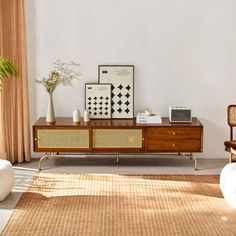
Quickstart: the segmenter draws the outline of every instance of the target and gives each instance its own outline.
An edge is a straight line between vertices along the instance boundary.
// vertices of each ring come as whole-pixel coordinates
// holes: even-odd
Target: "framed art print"
[[[112,118],[134,118],[134,65],[99,65],[98,72],[99,84],[108,83],[112,83],[111,100],[111,110]]]
[[[89,112],[91,120],[92,119],[110,119],[111,117],[111,84],[107,84],[87,83],[85,85],[85,109]]]

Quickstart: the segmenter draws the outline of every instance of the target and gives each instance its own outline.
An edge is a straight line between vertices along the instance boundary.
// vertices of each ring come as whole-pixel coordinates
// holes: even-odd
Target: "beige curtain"
[[[19,75],[16,79],[12,78],[5,83],[1,94],[0,103],[1,107],[0,112],[0,159],[9,159],[12,163],[17,162],[30,161],[31,158],[30,153],[30,141],[29,118],[28,86],[27,71],[26,44],[25,19],[24,14],[24,0],[0,0],[0,54],[12,61],[17,67],[19,71]]]

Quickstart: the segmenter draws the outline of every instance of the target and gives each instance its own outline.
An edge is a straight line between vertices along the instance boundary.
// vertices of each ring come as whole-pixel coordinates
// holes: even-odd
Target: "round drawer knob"
[[[172,131],[174,132],[171,134],[176,135],[176,132]]]
[[[173,142],[172,147],[175,147],[177,145],[174,143]]]

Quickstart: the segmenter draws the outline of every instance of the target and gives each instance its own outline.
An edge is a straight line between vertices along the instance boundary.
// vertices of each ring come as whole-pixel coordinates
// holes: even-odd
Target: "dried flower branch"
[[[80,74],[76,69],[76,67],[79,67],[80,65],[74,62],[65,63],[58,60],[52,64],[54,64],[54,70],[50,72],[47,78],[43,77],[43,79],[41,80],[34,80],[38,83],[43,85],[48,93],[51,94],[52,94],[55,89],[60,85],[67,86],[72,86],[72,81],[79,78]]]

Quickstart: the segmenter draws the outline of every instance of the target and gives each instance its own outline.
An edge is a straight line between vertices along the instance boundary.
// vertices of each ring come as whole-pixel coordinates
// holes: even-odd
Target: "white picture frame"
[[[111,102],[111,108],[112,118],[118,118],[125,119],[134,118],[134,65],[98,65],[98,80],[100,84],[107,83],[112,83],[111,97],[112,101]]]

